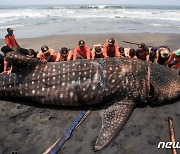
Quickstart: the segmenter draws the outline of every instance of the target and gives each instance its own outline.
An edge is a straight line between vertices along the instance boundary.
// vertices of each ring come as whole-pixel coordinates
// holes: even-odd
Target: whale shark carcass
[[[169,69],[166,67],[134,59],[124,58],[111,58],[91,60],[80,60],[64,62],[54,62],[43,64],[35,59],[27,58],[20,54],[12,54],[11,52],[7,59],[12,62],[13,67],[17,70],[13,73],[0,75],[0,97],[13,97],[31,100],[38,103],[46,104],[50,104],[62,106],[99,106],[98,111],[102,119],[102,127],[94,147],[94,150],[100,150],[107,146],[122,128],[132,113],[134,108],[140,105],[157,104],[161,104],[175,100],[180,100],[180,77],[175,74]]]

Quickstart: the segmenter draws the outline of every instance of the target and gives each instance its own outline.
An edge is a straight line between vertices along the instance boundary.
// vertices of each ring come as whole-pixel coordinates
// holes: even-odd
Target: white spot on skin
[[[63,96],[63,94],[61,94],[60,97],[61,99]]]
[[[35,90],[32,90],[32,94],[35,94]]]
[[[65,84],[65,82],[63,82],[62,85],[63,87]]]
[[[70,96],[73,97],[73,92],[70,92]]]
[[[42,90],[43,91],[46,89],[43,87]]]
[[[57,77],[53,77],[53,80],[57,79],[55,78]]]
[[[96,87],[94,86],[92,88],[94,91]]]

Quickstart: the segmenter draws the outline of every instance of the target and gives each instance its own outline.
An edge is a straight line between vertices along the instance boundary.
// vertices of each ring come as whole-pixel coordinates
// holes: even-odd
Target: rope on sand
[[[64,144],[70,137],[74,129],[78,127],[85,119],[91,112],[91,110],[87,110],[89,111],[82,111],[76,119],[71,125],[58,140],[43,153],[44,154],[56,154]]]

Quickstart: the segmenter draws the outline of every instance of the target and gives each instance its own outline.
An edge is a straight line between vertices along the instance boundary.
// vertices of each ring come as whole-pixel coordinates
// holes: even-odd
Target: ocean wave
[[[119,5],[76,5],[74,6],[56,6],[48,7],[45,9],[123,9],[126,7]]]

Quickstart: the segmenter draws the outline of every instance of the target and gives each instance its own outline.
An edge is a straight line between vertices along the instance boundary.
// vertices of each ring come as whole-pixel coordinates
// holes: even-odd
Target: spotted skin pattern
[[[122,128],[130,116],[134,108],[139,105],[151,103],[154,104],[159,104],[176,99],[180,99],[180,77],[172,73],[172,71],[166,67],[145,62],[139,60],[124,58],[113,58],[90,60],[80,60],[64,62],[54,62],[43,64],[34,59],[29,59],[20,54],[10,54],[8,57],[12,64],[18,66],[16,72],[9,75],[5,74],[0,76],[0,98],[3,96],[21,98],[30,100],[44,104],[50,104],[62,106],[90,106],[98,104],[102,105],[98,111],[102,118],[102,128],[93,150],[100,150],[107,146]]]

